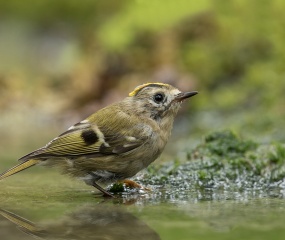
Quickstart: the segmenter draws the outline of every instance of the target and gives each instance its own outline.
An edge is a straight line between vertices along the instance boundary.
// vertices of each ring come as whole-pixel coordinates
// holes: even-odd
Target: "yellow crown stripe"
[[[170,84],[160,83],[146,83],[138,86],[131,92],[129,94],[130,97],[134,96],[140,91],[144,88],[151,85],[163,86],[168,87],[169,85]]]

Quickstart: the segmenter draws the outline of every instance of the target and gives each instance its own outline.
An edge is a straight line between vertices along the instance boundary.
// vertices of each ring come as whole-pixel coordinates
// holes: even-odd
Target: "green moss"
[[[281,185],[285,176],[285,150],[283,145],[275,144],[266,146],[258,144],[250,140],[245,140],[240,138],[231,131],[227,130],[212,133],[206,136],[203,142],[188,153],[188,161],[177,166],[177,163],[167,163],[155,171],[152,168],[151,177],[152,184],[165,184],[191,190],[206,189],[237,189],[242,190],[257,189],[267,189],[273,186],[283,187]]]
[[[205,137],[205,144],[200,146],[200,148],[204,150],[209,151],[209,154],[218,155],[216,156],[225,157],[235,157],[244,156],[244,154],[250,150],[254,150],[257,146],[257,144],[252,141],[239,139],[233,132],[226,130],[228,131],[224,131],[216,132],[210,134]]]
[[[109,191],[113,193],[120,193],[125,191],[125,188],[123,183],[115,183],[110,187]]]
[[[285,162],[285,147],[278,143],[279,144],[275,144],[272,148],[272,150],[268,153],[268,157],[269,161],[273,164],[284,164]]]

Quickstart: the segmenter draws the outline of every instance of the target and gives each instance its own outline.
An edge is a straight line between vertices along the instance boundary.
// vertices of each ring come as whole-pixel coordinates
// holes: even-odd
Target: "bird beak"
[[[195,95],[199,93],[197,91],[194,91],[190,92],[180,93],[176,96],[175,101],[179,102],[183,102],[182,101]]]

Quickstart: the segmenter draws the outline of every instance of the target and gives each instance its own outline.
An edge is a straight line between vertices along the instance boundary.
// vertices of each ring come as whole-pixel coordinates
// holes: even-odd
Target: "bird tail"
[[[12,175],[24,170],[40,162],[42,160],[31,159],[20,163],[17,165],[6,171],[1,174],[0,175],[0,180],[1,180]]]

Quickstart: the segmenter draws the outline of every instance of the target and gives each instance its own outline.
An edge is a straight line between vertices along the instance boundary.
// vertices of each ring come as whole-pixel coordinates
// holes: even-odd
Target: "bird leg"
[[[94,181],[92,185],[97,189],[103,193],[105,197],[108,197],[117,198],[114,196],[109,192],[105,190],[105,189],[100,186]]]

